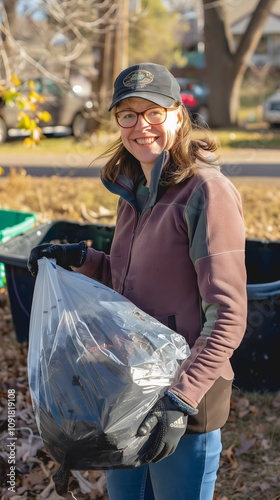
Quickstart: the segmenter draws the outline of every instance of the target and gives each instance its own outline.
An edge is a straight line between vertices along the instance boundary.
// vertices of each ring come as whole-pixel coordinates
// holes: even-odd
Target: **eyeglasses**
[[[116,120],[119,126],[123,128],[129,128],[134,127],[137,123],[139,116],[142,115],[146,122],[151,125],[158,125],[164,123],[167,117],[167,112],[174,110],[178,108],[168,108],[170,109],[159,107],[154,107],[146,110],[140,113],[135,111],[129,110],[123,110],[115,113]]]

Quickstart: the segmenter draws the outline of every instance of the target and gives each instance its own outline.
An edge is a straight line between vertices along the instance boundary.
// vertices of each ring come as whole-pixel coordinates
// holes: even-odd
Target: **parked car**
[[[75,137],[79,138],[85,133],[88,114],[93,106],[91,99],[91,84],[87,79],[78,76],[72,79],[68,90],[65,90],[58,86],[55,81],[49,78],[43,77],[33,79],[35,86],[34,90],[45,97],[46,101],[42,105],[42,109],[49,112],[51,116],[51,120],[46,123],[38,123],[44,133],[53,133],[64,127],[69,127]],[[20,135],[20,131],[17,127],[18,122],[17,117],[20,109],[14,105],[5,105],[3,101],[0,110],[0,143],[5,142],[8,136]],[[18,90],[24,94],[27,90],[28,84],[24,82]]]
[[[275,127],[280,126],[280,86],[276,91],[265,100],[263,104],[263,119],[270,124],[271,127]]]
[[[176,78],[181,88],[181,95],[182,101],[186,107],[189,111],[194,121],[201,125],[208,123],[209,119],[209,111],[208,104],[209,90],[207,86],[203,83],[192,79],[182,78]]]

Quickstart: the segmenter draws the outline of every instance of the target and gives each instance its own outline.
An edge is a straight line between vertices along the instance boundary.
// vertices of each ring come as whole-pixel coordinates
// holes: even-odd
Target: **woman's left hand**
[[[156,427],[152,441],[145,455],[141,459],[141,463],[147,463],[151,461],[155,463],[172,454],[175,450],[182,436],[185,434],[187,425],[188,416],[174,404],[168,396],[165,396],[157,402],[140,426],[137,434],[140,436],[144,436],[152,432],[152,430]]]

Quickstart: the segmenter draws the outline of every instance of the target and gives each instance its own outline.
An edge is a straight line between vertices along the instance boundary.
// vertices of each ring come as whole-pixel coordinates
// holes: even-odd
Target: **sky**
[[[33,11],[34,9],[34,14],[31,16],[35,19],[39,20],[43,18],[44,14],[39,11],[36,11],[36,6],[40,4],[40,0],[19,0],[17,6],[17,12],[21,15],[25,13],[27,11]]]

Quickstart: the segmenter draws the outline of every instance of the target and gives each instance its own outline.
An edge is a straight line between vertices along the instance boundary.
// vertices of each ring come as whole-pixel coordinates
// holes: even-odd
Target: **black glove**
[[[168,396],[165,396],[158,401],[144,420],[138,430],[138,436],[144,436],[151,432],[156,427],[150,446],[144,457],[141,457],[141,462],[146,463],[151,461],[155,463],[172,454],[175,450],[181,438],[186,431],[188,416],[179,408],[174,404]]]
[[[52,258],[56,259],[56,263],[60,266],[68,270],[72,270],[70,266],[79,267],[85,262],[87,254],[87,244],[83,241],[79,243],[67,244],[51,244],[49,243],[40,245],[32,249],[29,258],[27,265],[28,269],[32,275],[32,276],[36,277],[38,270],[38,260],[43,257]]]

